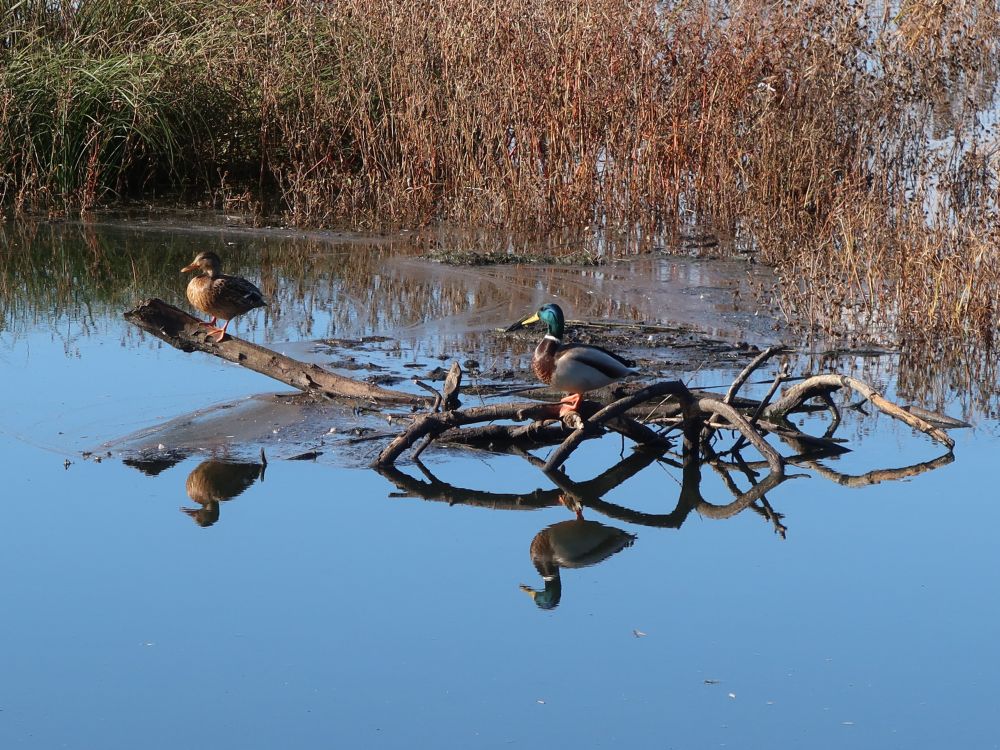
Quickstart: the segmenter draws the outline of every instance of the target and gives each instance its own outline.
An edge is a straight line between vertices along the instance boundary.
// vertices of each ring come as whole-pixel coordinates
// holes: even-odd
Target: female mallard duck
[[[209,459],[201,463],[191,472],[186,481],[186,490],[189,497],[202,507],[194,509],[182,507],[181,510],[195,520],[198,525],[204,527],[210,526],[218,520],[220,512],[220,502],[232,499],[240,495],[258,479],[263,480],[265,465],[260,463],[238,463]]]
[[[221,260],[215,252],[206,251],[198,254],[190,264],[181,269],[182,272],[199,272],[187,285],[187,298],[194,307],[211,316],[211,320],[202,324],[210,327],[209,338],[217,333],[216,342],[221,342],[225,335],[229,323],[235,317],[267,304],[258,288],[250,282],[242,278],[223,274],[221,270]],[[223,319],[227,322],[220,329],[216,325],[217,319]]]
[[[506,331],[513,331],[535,322],[542,321],[548,326],[548,332],[535,349],[532,361],[532,370],[541,381],[570,394],[560,402],[566,405],[561,413],[576,410],[584,392],[600,388],[636,372],[632,363],[613,353],[598,346],[578,344],[562,344],[565,325],[563,313],[558,305],[549,303],[543,306],[535,313],[508,327]]]

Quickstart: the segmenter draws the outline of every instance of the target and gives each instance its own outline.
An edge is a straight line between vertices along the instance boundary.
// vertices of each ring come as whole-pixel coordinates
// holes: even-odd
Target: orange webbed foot
[[[579,404],[582,399],[582,394],[572,394],[564,398],[559,403],[561,404],[559,412],[560,419],[566,415],[566,414],[578,411]]]
[[[215,335],[214,342],[219,343],[225,338],[229,322],[228,319],[225,324],[221,328],[215,327],[213,331],[209,332],[207,338],[211,339]]]

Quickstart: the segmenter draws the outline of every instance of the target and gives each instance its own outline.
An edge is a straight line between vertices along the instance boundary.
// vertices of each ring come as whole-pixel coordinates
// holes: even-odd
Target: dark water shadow
[[[425,465],[418,461],[413,462],[425,479],[419,479],[391,465],[375,469],[398,488],[392,497],[417,497],[425,500],[461,504],[500,510],[527,510],[564,505],[572,508],[589,509],[616,520],[656,528],[679,528],[693,510],[712,518],[728,518],[748,508],[789,477],[770,475],[763,480],[754,480],[750,489],[741,491],[733,485],[734,499],[728,503],[716,504],[705,500],[701,493],[701,462],[682,456],[672,457],[668,451],[637,450],[594,478],[577,483],[562,470],[546,473],[554,488],[539,488],[529,493],[513,494],[458,487],[437,479]],[[636,510],[603,500],[603,496],[655,462],[660,462],[682,469],[682,481],[675,508],[668,513],[650,513]],[[532,455],[523,452],[524,459],[538,467],[543,463]]]

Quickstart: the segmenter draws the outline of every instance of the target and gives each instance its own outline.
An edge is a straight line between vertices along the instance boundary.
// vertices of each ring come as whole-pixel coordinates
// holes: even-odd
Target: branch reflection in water
[[[638,449],[595,478],[578,483],[561,470],[544,472],[555,488],[539,488],[527,493],[502,493],[459,487],[440,480],[419,459],[412,463],[424,477],[419,479],[391,465],[375,469],[399,489],[391,497],[408,497],[501,510],[534,510],[562,504],[576,513],[577,518],[550,525],[536,535],[530,545],[530,557],[544,584],[541,590],[522,584],[521,589],[530,595],[540,609],[555,609],[562,597],[561,569],[594,566],[633,544],[635,534],[582,517],[585,508],[619,521],[645,527],[679,529],[693,510],[708,519],[728,519],[749,508],[772,527],[774,533],[784,540],[786,534],[785,515],[775,510],[765,495],[786,480],[806,475],[780,475],[770,472],[761,479],[760,471],[768,468],[767,461],[745,461],[737,450],[725,459],[710,451],[699,461],[697,451],[684,450],[679,454],[669,449],[659,450]],[[681,469],[682,480],[675,508],[667,513],[644,512],[603,500],[603,496],[655,462]],[[812,445],[798,455],[787,457],[788,464],[811,469],[820,476],[847,486],[861,486],[875,482],[905,479],[947,465],[955,459],[950,452],[932,460],[894,469],[879,469],[857,478],[848,477],[824,466],[820,462],[843,451],[833,446]],[[720,477],[733,498],[727,503],[713,503],[702,497],[702,466],[709,465]],[[538,469],[544,466],[544,461],[525,451],[515,452]],[[750,487],[742,491],[733,476],[743,475]]]
[[[539,531],[530,543],[530,558],[542,581],[542,588],[520,585],[540,609],[556,609],[562,598],[561,570],[593,566],[634,545],[636,534],[583,516],[585,510],[596,512],[607,518],[636,526],[679,529],[692,511],[708,519],[727,519],[749,509],[770,525],[780,538],[786,537],[785,514],[774,510],[766,494],[786,480],[803,476],[771,473],[767,460],[744,460],[738,450],[718,454],[705,444],[699,450],[638,448],[596,477],[576,482],[562,469],[542,473],[553,486],[524,493],[501,493],[470,487],[459,487],[438,479],[422,461],[411,462],[423,476],[416,477],[392,465],[377,467],[377,471],[399,489],[392,497],[407,497],[500,510],[535,510],[563,505],[577,517],[552,524]],[[180,509],[203,528],[219,521],[221,504],[242,494],[258,480],[263,481],[267,462],[262,452],[260,462],[241,462],[228,458],[203,460],[189,474],[184,485],[188,496],[201,507]],[[847,487],[859,487],[885,481],[902,480],[948,465],[955,457],[950,453],[905,467],[878,469],[856,476],[841,473],[822,463],[844,451],[834,443],[800,443],[798,454],[785,457],[786,464],[809,470],[821,477]],[[649,513],[605,500],[604,496],[655,463],[681,470],[681,481],[675,507],[667,513]],[[733,498],[724,503],[706,501],[702,491],[702,473],[705,466],[712,468]],[[184,454],[170,454],[157,461],[125,460],[127,464],[153,477],[184,460]],[[546,462],[521,448],[509,450],[540,471]],[[742,477],[749,486],[742,490],[736,479]]]

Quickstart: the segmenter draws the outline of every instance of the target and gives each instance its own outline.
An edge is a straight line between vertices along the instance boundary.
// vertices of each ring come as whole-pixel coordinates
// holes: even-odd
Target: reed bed
[[[0,1],[0,202],[16,211],[76,211],[128,199],[179,196],[280,214],[296,225],[456,222],[550,233],[585,227],[606,236],[668,236],[680,226],[711,226],[776,268],[782,280],[780,302],[789,319],[819,332],[891,341],[952,337],[990,346],[1000,325],[998,240],[997,77],[1000,34],[997,5],[986,0],[904,0],[900,3],[832,0],[661,3],[654,0],[347,0],[243,0],[232,4],[206,0],[63,0]]]

